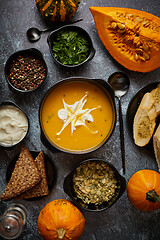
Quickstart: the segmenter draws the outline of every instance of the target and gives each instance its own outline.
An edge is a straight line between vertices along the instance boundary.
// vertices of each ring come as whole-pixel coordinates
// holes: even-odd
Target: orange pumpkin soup
[[[90,82],[78,81],[70,81],[56,86],[46,97],[43,102],[41,113],[41,120],[42,128],[45,134],[51,143],[57,147],[64,150],[79,151],[83,151],[94,148],[104,141],[110,134],[113,128],[115,117],[113,113],[113,106],[111,103],[110,97],[97,85]]]

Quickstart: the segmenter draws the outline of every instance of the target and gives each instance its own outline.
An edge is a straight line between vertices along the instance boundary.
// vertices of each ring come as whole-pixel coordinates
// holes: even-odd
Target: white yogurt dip
[[[16,106],[10,105],[4,105],[0,107],[0,144],[4,146],[10,146],[14,145],[18,143],[26,136],[28,129],[28,120],[24,113],[18,108]]]

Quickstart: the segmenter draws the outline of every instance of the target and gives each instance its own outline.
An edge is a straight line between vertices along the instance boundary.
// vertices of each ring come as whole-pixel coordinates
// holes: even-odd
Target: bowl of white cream
[[[26,114],[21,110],[19,106],[18,106],[14,103],[10,101],[5,101],[0,104],[0,146],[3,147],[9,148],[14,146],[21,142],[26,136],[29,130],[29,120]]]

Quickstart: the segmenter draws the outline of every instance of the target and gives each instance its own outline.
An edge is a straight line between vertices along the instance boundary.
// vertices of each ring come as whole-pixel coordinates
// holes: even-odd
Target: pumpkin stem
[[[62,228],[61,228],[57,230],[58,236],[59,239],[63,239],[66,232],[67,231]]]
[[[155,203],[156,201],[160,203],[160,199],[158,194],[156,193],[154,189],[152,190],[150,190],[150,191],[146,193],[146,200],[148,200]]]

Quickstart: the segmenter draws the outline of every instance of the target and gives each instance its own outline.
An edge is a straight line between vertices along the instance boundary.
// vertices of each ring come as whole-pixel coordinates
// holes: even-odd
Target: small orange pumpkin
[[[58,239],[66,240],[70,239],[71,240],[78,240],[82,234],[85,226],[85,219],[83,215],[79,210],[78,208],[73,205],[70,201],[62,199],[57,199],[47,204],[40,212],[38,219],[38,228],[39,232],[44,239],[47,240],[60,240]]]
[[[132,176],[129,180],[127,186],[127,194],[130,201],[134,206],[140,210],[145,211],[153,211],[160,208],[160,174],[157,172],[153,170],[144,169],[139,171],[132,175]]]

